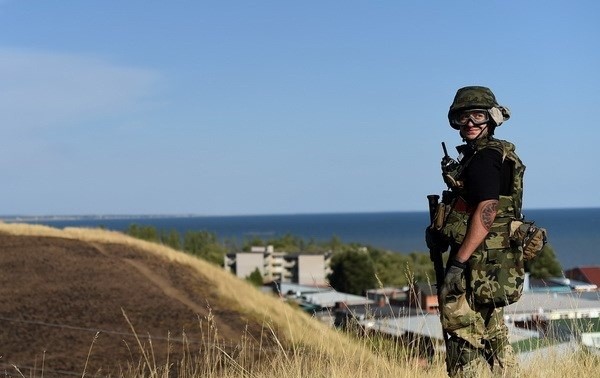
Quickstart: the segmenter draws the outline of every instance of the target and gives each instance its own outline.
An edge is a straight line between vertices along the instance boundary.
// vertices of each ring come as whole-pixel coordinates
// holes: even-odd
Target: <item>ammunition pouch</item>
[[[520,250],[516,248],[502,249],[488,249],[482,248],[473,255],[469,261],[472,277],[471,286],[475,303],[492,305],[495,307],[502,307],[515,302],[520,298],[522,293],[524,280],[524,269],[523,256]]]
[[[467,226],[471,211],[464,200],[460,197],[456,197],[450,204],[441,203],[438,208],[434,222],[434,225],[447,240],[457,244],[461,244],[466,236]]]
[[[513,220],[510,224],[510,240],[513,246],[523,249],[523,258],[527,261],[532,259],[538,255],[547,242],[547,234],[546,230],[535,225],[533,221]]]
[[[436,211],[433,222],[431,226],[434,230],[440,231],[444,226],[446,220],[446,216],[447,214],[450,210],[449,206],[443,203],[439,203],[437,206]]]

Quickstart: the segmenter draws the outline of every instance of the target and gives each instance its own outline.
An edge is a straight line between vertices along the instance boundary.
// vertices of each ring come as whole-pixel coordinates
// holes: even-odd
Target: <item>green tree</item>
[[[174,229],[172,229],[167,233],[163,231],[162,233],[161,231],[161,242],[165,245],[177,250],[181,250],[181,237],[178,231]]]
[[[259,287],[263,285],[263,278],[261,273],[259,269],[257,267],[250,275],[246,277],[246,280],[253,284],[255,286]]]
[[[251,247],[256,246],[266,246],[266,245],[265,241],[260,238],[256,236],[252,236],[254,237],[244,240],[243,251],[248,252],[251,250]]]
[[[184,236],[184,240],[183,245],[184,251],[202,258],[217,265],[223,265],[224,256],[226,252],[225,248],[217,242],[216,234],[208,231],[187,231]]]
[[[409,259],[409,269],[414,275],[414,281],[422,283],[435,283],[435,273],[434,269],[433,264],[430,258],[429,253],[419,252],[413,252],[408,255]]]
[[[222,244],[226,251],[231,251],[231,252],[235,251],[239,251],[240,249],[236,238],[230,237],[232,238],[226,238],[222,239]]]
[[[377,277],[382,286],[402,286],[407,285],[409,281],[407,272],[408,266],[408,259],[405,255],[397,253],[393,253],[386,251],[373,248],[369,248],[370,255],[373,262]]]
[[[331,266],[332,272],[328,278],[331,286],[338,291],[352,294],[361,295],[364,290],[372,288],[376,286],[376,282],[374,264],[367,251],[352,249],[347,249],[332,256]]]
[[[341,239],[336,235],[333,235],[329,241],[329,242],[325,244],[333,253],[340,251],[343,249],[343,243]]]
[[[306,243],[304,243],[304,249],[300,252],[304,253],[311,254],[319,254],[324,252],[325,248],[318,243],[312,238]]]
[[[154,242],[159,242],[159,235],[157,229],[153,226],[143,226],[135,224],[131,224],[126,231],[127,234],[134,237],[144,240]]]
[[[375,248],[369,246],[369,252],[374,264],[378,279],[383,286],[402,286],[414,283],[415,281],[422,282],[428,282],[434,277],[433,270],[433,265],[429,258],[429,254],[421,252],[413,252],[408,255]]]
[[[536,257],[531,260],[526,262],[525,266],[526,270],[530,273],[531,277],[541,279],[552,277],[558,277],[563,275],[563,270],[561,265],[557,259],[553,248],[550,244],[546,244]]]
[[[276,251],[283,251],[287,252],[294,253],[300,252],[304,250],[304,240],[300,238],[289,233],[287,233],[279,238],[271,239],[267,242],[268,245],[272,245]]]

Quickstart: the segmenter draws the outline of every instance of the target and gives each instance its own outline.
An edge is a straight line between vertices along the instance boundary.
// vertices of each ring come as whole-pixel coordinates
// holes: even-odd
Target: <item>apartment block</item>
[[[285,252],[275,252],[272,246],[260,247],[252,247],[250,252],[240,252],[227,254],[224,259],[224,268],[241,278],[246,278],[257,269],[263,274],[263,283],[269,283],[275,281],[285,283],[293,283],[305,285],[323,285],[327,284],[326,276],[331,272],[329,268],[330,257],[331,253],[315,254],[310,254],[296,253],[292,254]]]

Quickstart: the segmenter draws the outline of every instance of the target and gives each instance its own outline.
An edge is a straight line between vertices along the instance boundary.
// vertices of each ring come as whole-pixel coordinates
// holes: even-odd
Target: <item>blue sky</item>
[[[426,210],[426,195],[444,189],[439,170],[442,140],[452,147],[462,142],[445,117],[457,87],[476,84],[492,87],[500,103],[511,108],[512,118],[497,130],[497,137],[513,141],[527,166],[524,208],[600,207],[599,128],[595,110],[600,104],[600,3],[596,1],[453,1],[410,2],[390,1],[255,1],[38,1],[0,0],[0,160],[2,167],[2,214],[40,215],[53,214],[259,214]]]

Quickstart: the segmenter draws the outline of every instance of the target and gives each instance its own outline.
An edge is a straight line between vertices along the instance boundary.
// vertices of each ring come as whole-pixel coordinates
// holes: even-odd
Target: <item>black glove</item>
[[[448,265],[441,292],[441,296],[444,298],[448,295],[460,295],[466,292],[466,280],[464,276],[464,271],[467,265],[456,260],[453,259],[448,262]]]
[[[440,252],[445,252],[448,248],[448,244],[438,230],[434,229],[429,226],[425,231],[425,238],[427,247],[431,250],[434,250]]]

